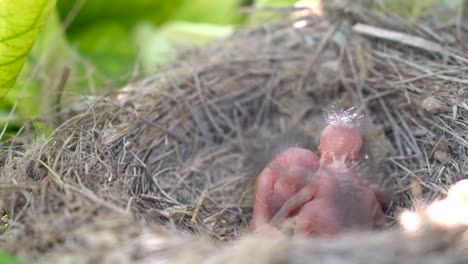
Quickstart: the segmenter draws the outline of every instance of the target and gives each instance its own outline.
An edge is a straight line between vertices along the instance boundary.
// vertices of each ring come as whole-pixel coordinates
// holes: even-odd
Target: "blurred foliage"
[[[143,20],[150,20],[159,25],[165,22],[181,4],[184,0],[134,0],[130,1],[126,0],[114,0],[110,1],[100,0],[58,0],[57,8],[63,21],[69,14],[77,13],[73,19],[67,31],[69,35],[88,29],[98,23],[105,21],[113,21],[125,26],[129,30],[136,22]]]
[[[19,129],[23,121],[39,116],[48,124],[53,124],[53,113],[56,112],[59,92],[63,89],[62,105],[68,105],[83,94],[98,94],[111,88],[119,88],[129,81],[135,68],[140,65],[143,71],[140,75],[155,72],[157,67],[174,59],[177,48],[194,44],[201,44],[230,35],[243,18],[236,10],[244,3],[240,0],[175,0],[171,1],[159,0],[115,0],[111,2],[104,0],[58,0],[56,11],[50,18],[30,53],[24,52],[26,62],[14,88],[0,100],[0,124],[2,128],[7,121],[12,134]],[[59,87],[60,80],[65,67],[70,68],[71,72],[64,87]],[[10,117],[10,111],[16,103],[17,108]]]
[[[402,16],[414,21],[420,18],[421,16],[430,15],[436,16],[443,20],[446,20],[452,18],[456,15],[456,11],[462,6],[462,0],[420,0],[416,1],[400,0],[361,0],[362,4],[370,7],[382,12]]]
[[[40,117],[43,124],[40,129],[54,123],[54,114],[62,105],[71,106],[72,102],[86,94],[101,94],[113,89],[118,89],[134,78],[138,78],[156,72],[160,66],[172,61],[179,49],[193,45],[202,45],[211,41],[229,36],[237,27],[258,23],[262,6],[292,6],[297,0],[145,0],[112,0],[57,0],[56,10],[51,16],[29,54],[24,50],[22,54],[27,55],[24,67],[11,91],[0,102],[0,130],[8,119],[9,131],[13,133],[18,130],[24,120]],[[442,13],[448,10],[449,18],[460,7],[459,0],[355,0],[381,11],[405,16],[414,19],[426,14]],[[243,6],[256,6],[259,11],[248,14],[240,14],[237,10]],[[72,69],[64,87],[58,86],[65,68]],[[270,17],[282,17],[288,14],[269,13]],[[25,12],[16,12],[15,17],[22,20]],[[5,33],[0,20],[0,41]],[[39,3],[44,1],[19,0],[19,2]],[[16,103],[17,108],[10,118],[10,110]],[[0,1],[0,16],[2,13],[1,5],[11,1]],[[31,44],[33,40],[24,41],[24,45]]]
[[[169,20],[172,21],[185,21],[207,23],[222,25],[230,25],[242,23],[242,17],[237,11],[243,2],[238,0],[224,0],[220,1],[206,0],[183,0],[176,11],[172,15]]]
[[[142,71],[146,75],[154,72],[156,66],[163,65],[171,61],[175,58],[177,48],[181,48],[185,44],[189,45],[194,44],[203,44],[211,40],[225,37],[230,35],[234,30],[234,25],[220,25],[205,23],[195,23],[184,21],[177,21],[167,22],[163,27],[158,27],[153,24],[146,21],[139,24],[135,27],[134,34],[134,40],[136,45],[140,44],[140,63],[142,67]]]
[[[168,44],[161,50],[170,54],[175,51],[167,49],[177,42],[182,42],[202,44],[210,40],[230,35],[232,25],[241,23],[241,18],[236,11],[242,3],[238,0],[225,0],[221,1],[207,0],[176,0],[172,1],[160,0],[114,0],[111,5],[107,0],[87,0],[80,6],[80,1],[58,0],[58,8],[60,16],[64,21],[70,12],[79,8],[78,12],[66,32],[71,44],[79,51],[81,55],[93,62],[96,67],[106,76],[113,79],[129,73],[135,66],[135,59],[138,51],[154,51],[154,47],[148,47],[150,42],[141,41],[141,34],[131,34],[134,30],[139,31],[139,24],[150,25],[154,28],[148,31],[149,27],[144,27],[148,38],[157,38],[159,42]],[[151,60],[155,60],[154,66],[161,64],[161,58],[144,54],[140,54],[145,60],[144,64],[149,67]],[[223,25],[227,26],[227,30],[219,29]],[[165,54],[152,52],[153,55]]]
[[[24,263],[20,261],[14,257],[2,251],[0,251],[0,263],[3,264],[22,264]]]

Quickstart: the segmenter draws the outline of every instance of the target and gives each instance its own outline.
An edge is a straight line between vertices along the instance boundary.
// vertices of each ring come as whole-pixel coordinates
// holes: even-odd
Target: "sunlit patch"
[[[142,236],[141,242],[141,246],[145,248],[143,249],[150,250],[162,250],[168,246],[169,242],[164,237],[152,234],[149,234]]]
[[[404,211],[404,212],[400,214],[399,219],[400,224],[402,225],[405,230],[406,231],[410,233],[415,233],[421,230],[422,224],[422,220],[421,215],[415,212],[408,211]]]
[[[307,22],[306,20],[300,20],[302,21],[298,21],[293,24],[294,27],[297,28],[302,28],[306,27],[308,23]]]
[[[294,17],[296,18],[303,17],[310,15],[322,16],[323,14],[322,1],[320,0],[300,0],[302,1],[298,1],[295,3],[295,7],[302,8],[307,8],[294,13]]]
[[[468,180],[464,180],[457,183],[451,187],[449,191],[446,199],[439,201],[434,203],[429,207],[427,212],[430,219],[434,222],[442,226],[447,228],[454,227],[462,225],[468,225]]]
[[[426,220],[433,225],[444,228],[454,228],[462,226],[468,226],[468,180],[462,180],[451,187],[446,198],[432,203],[425,211],[424,215],[419,213],[406,211],[400,215],[400,223],[408,233],[417,232],[422,229],[424,220]]]
[[[468,179],[464,180],[462,180],[451,186],[451,187],[448,194],[448,199],[453,199],[455,200],[461,205],[468,207]]]

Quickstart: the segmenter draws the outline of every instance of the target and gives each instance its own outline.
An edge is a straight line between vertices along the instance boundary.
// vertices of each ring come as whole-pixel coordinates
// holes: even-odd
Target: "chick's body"
[[[320,159],[307,149],[293,148],[286,150],[273,160],[258,177],[256,187],[256,198],[251,228],[255,230],[262,225],[268,225],[278,229],[291,218],[295,218],[295,234],[302,235],[334,235],[347,230],[356,229],[366,229],[383,223],[384,217],[378,201],[384,196],[379,195],[379,185],[364,177],[367,172],[358,161],[363,141],[358,131],[353,128],[331,126],[327,126],[322,133],[319,149]]]
[[[348,169],[345,164],[335,163],[331,163],[318,170],[314,176],[316,179],[318,188],[313,198],[302,206],[296,217],[295,234],[335,235],[347,230],[358,229],[366,229],[371,228],[375,225],[380,225],[383,220],[383,215],[375,195],[374,191],[371,186],[352,170]]]

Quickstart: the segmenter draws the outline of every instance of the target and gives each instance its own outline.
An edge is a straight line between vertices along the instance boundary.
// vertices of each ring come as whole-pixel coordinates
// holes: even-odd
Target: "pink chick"
[[[357,128],[337,124],[329,124],[322,132],[319,149],[320,159],[311,151],[301,148],[290,148],[280,154],[262,171],[257,179],[253,215],[251,226],[251,231],[264,230],[274,230],[278,232],[287,220],[295,219],[294,234],[299,235],[312,235],[323,236],[334,235],[352,229],[366,229],[382,225],[385,219],[379,202],[389,203],[390,197],[380,184],[369,179],[365,174],[369,172],[358,162],[363,140]]]

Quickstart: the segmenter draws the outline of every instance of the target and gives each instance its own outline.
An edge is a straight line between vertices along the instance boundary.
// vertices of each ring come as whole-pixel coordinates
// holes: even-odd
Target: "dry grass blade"
[[[445,51],[443,47],[437,43],[418,37],[403,33],[384,29],[369,25],[359,24],[354,25],[352,29],[356,32],[365,35],[369,36],[388,40],[396,42],[417,48],[423,49],[432,52],[444,53]]]

